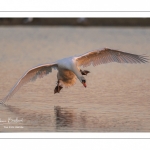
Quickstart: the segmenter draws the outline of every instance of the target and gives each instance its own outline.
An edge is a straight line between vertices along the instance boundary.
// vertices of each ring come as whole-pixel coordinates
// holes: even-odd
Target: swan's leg
[[[58,87],[56,86],[54,90],[54,94],[57,93],[58,93]]]
[[[60,91],[60,86],[59,85],[60,81],[58,80],[57,84],[58,90],[58,94]]]
[[[58,79],[57,84],[57,85],[54,90],[54,94],[57,93],[61,92],[60,91],[63,87],[60,85],[58,84],[60,83]]]
[[[80,69],[81,74],[83,75],[87,75],[87,74],[91,72],[87,70],[83,70],[83,71]]]
[[[58,94],[63,87],[60,85],[60,81],[58,79]]]

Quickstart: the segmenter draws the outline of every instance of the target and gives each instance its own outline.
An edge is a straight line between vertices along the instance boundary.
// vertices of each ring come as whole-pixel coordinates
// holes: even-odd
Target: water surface
[[[59,131],[68,132],[139,132],[150,131],[150,64],[125,64],[111,63],[93,67],[85,68],[91,72],[86,78],[87,80],[87,88],[84,88],[79,81],[72,87],[63,89],[60,94],[54,94],[54,89],[56,85],[57,78],[56,77],[57,71],[55,70],[47,76],[41,79],[36,80],[36,82],[29,83],[24,86],[7,102],[7,106],[0,106],[0,131],[3,132],[55,132]],[[81,54],[94,49],[106,47],[137,54],[145,54],[150,55],[150,28],[137,28],[89,27],[85,28],[81,27],[0,27],[0,98],[5,97],[9,91],[18,80],[24,73],[27,70],[37,65],[52,62],[65,57]]]

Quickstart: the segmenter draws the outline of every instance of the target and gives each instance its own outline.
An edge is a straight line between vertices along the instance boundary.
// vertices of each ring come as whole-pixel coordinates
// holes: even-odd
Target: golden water
[[[54,90],[57,80],[56,75],[57,71],[56,71],[41,79],[36,80],[36,82],[29,83],[24,86],[7,102],[7,106],[0,105],[0,132],[49,132],[63,131],[76,132],[129,132],[150,131],[150,64],[123,64],[111,63],[93,67],[85,68],[91,72],[86,78],[87,80],[87,88],[84,88],[79,81],[72,88],[65,88],[58,94],[54,94]],[[0,27],[0,99],[4,98],[7,95],[9,91],[23,74],[27,70],[39,64],[49,63],[65,57],[81,54],[94,49],[106,47],[137,54],[146,54],[150,56],[150,28],[134,28],[92,27],[47,27],[21,27]],[[15,122],[17,119],[22,121]]]

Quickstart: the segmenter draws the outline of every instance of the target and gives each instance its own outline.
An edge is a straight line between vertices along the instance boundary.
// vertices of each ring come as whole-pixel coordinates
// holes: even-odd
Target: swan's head
[[[86,89],[86,79],[82,76],[80,79],[80,81]]]

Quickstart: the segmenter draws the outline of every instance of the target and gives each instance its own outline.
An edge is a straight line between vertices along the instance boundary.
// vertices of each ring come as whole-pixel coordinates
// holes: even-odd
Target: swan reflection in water
[[[60,129],[61,127],[65,128],[67,127],[71,129],[71,128],[78,129],[80,128],[80,131],[85,130],[85,128],[87,124],[87,119],[86,112],[82,111],[81,113],[77,114],[70,108],[63,108],[59,106],[55,106],[54,108],[55,120],[56,125],[55,125],[57,129]]]
[[[59,106],[55,106],[54,109],[55,118],[56,122],[56,127],[72,127],[73,123],[75,120],[75,115],[73,111],[74,110],[72,110],[68,108],[62,108]]]

